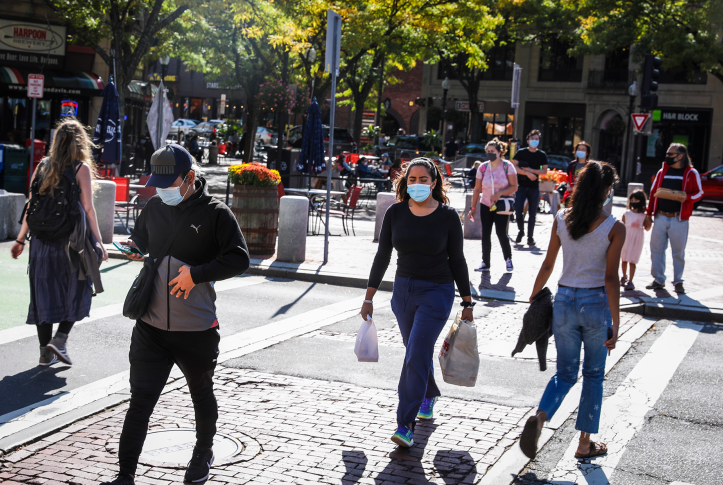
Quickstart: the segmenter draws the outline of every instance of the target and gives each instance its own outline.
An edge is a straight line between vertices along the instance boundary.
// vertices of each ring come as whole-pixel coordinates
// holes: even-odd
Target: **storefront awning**
[[[125,94],[126,98],[129,98],[134,101],[140,101],[148,103],[151,103],[153,98],[158,91],[158,87],[155,85],[146,81],[132,80],[129,85]]]
[[[105,86],[101,78],[93,73],[83,72],[46,72],[44,75],[44,97],[49,97],[54,94],[65,95],[78,95],[101,96]],[[0,67],[0,92],[11,94],[21,94],[25,95],[28,75],[32,72],[11,67]]]

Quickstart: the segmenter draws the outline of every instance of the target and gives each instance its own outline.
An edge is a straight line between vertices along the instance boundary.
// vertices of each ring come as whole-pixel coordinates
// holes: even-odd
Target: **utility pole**
[[[380,73],[379,78],[378,97],[375,118],[375,127],[381,127],[381,113],[382,95],[384,80],[384,75],[385,55],[386,54],[382,53],[381,62],[379,69]],[[376,135],[374,141],[375,145],[378,144],[379,139],[379,135]]]

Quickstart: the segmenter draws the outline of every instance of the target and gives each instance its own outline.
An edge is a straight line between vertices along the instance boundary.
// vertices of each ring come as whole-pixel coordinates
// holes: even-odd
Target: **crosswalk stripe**
[[[589,485],[609,485],[609,480],[625,451],[627,445],[642,427],[647,413],[655,404],[692,346],[703,326],[689,322],[680,322],[670,325],[656,341],[618,388],[614,394],[603,401],[600,428],[601,432],[596,440],[608,444],[608,455],[595,458],[593,463],[580,462],[573,457],[579,443],[577,432],[567,449],[548,479],[551,484],[585,483]]]

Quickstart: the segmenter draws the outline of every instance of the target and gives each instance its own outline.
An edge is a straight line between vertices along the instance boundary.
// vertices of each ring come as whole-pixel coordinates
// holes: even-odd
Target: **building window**
[[[582,78],[582,70],[583,56],[571,57],[568,53],[570,48],[570,44],[555,38],[541,45],[540,52],[540,64],[538,78],[539,82],[581,82]]]
[[[668,71],[660,69],[660,75],[657,82],[660,84],[688,84],[703,85],[707,84],[708,75],[706,73],[699,70],[689,71],[688,70],[682,71]]]
[[[513,73],[515,50],[515,44],[509,42],[502,45],[495,46],[489,53],[487,61],[488,65],[488,69],[482,73],[482,80],[495,80],[512,81]]]

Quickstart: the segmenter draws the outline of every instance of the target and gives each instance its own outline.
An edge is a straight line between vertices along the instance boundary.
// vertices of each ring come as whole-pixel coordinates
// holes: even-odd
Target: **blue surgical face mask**
[[[423,202],[428,199],[431,193],[431,185],[423,184],[412,184],[408,185],[406,190],[408,195],[416,202],[419,203]]]
[[[585,159],[587,155],[587,152],[585,151],[580,150],[576,151],[576,157],[579,159]]]
[[[156,190],[158,194],[162,200],[164,204],[171,206],[176,206],[182,202],[186,194],[190,188],[190,184],[187,188],[185,193],[181,196],[180,190],[180,186],[175,187],[163,188],[157,188]],[[182,183],[185,182],[185,177]]]
[[[606,206],[611,200],[613,196],[613,191],[611,188],[609,195],[603,204],[603,206]]]
[[[529,143],[529,147],[533,148],[537,148],[539,145],[539,140],[535,139],[531,139],[533,140],[529,140],[528,145]]]

